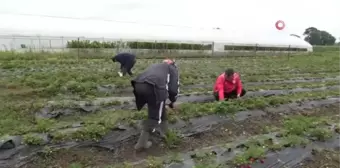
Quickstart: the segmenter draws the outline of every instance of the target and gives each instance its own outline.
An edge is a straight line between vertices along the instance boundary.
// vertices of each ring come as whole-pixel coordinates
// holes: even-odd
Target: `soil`
[[[317,151],[313,152],[313,157],[311,158],[306,159],[300,164],[301,166],[301,168],[340,168],[340,154],[339,150],[335,151],[329,150],[325,150],[321,151]]]
[[[156,144],[146,151],[136,153],[133,147],[137,139],[131,142],[121,145],[120,149],[114,152],[97,148],[78,148],[53,152],[49,155],[44,154],[44,156],[37,157],[29,164],[23,167],[28,168],[46,167],[47,168],[68,168],[71,163],[79,163],[85,167],[98,168],[105,167],[108,165],[113,165],[120,162],[133,162],[145,159],[149,156],[160,156],[165,155],[170,152],[187,152],[199,148],[216,144],[234,141],[239,136],[248,136],[265,133],[265,126],[274,126],[281,127],[282,114],[271,111],[267,111],[268,115],[261,117],[253,117],[241,122],[232,122],[219,127],[209,132],[203,133],[199,135],[183,139],[180,145],[174,149],[169,149],[164,143]],[[313,110],[296,111],[299,113],[304,115],[321,116],[338,114],[340,109],[338,104],[334,104],[326,107],[311,109]],[[313,167],[305,167],[309,168]]]

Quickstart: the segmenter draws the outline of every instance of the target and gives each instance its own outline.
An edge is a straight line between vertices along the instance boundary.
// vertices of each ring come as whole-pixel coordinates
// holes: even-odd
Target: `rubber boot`
[[[149,139],[149,135],[150,135],[148,131],[142,130],[142,131],[139,138],[137,143],[134,148],[138,151],[139,150],[147,149],[151,147],[152,146],[152,142],[147,139]]]
[[[161,122],[161,123],[159,127],[160,127],[160,135],[162,138],[166,138],[166,135],[168,131],[168,121],[165,121]]]

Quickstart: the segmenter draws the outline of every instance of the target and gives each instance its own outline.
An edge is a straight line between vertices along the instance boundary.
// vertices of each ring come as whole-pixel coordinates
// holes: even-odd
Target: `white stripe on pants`
[[[163,100],[160,104],[159,111],[159,117],[158,124],[161,124],[162,120],[161,118],[162,118],[163,109],[164,103],[164,102]],[[151,131],[154,132],[155,132],[155,128]]]
[[[160,124],[162,122],[161,117],[162,117],[163,109],[164,102],[163,100],[160,104],[159,113],[159,119],[158,123]]]

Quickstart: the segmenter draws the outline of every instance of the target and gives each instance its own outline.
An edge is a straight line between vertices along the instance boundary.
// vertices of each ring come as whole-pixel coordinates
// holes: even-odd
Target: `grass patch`
[[[249,164],[253,162],[255,158],[256,159],[260,159],[264,156],[266,152],[266,148],[259,146],[253,145],[255,146],[250,146],[246,151],[241,154],[236,155],[234,159],[233,158],[233,163],[236,165],[240,165]]]
[[[316,139],[320,141],[324,141],[333,137],[333,133],[330,129],[324,128],[315,128],[310,130],[308,131],[310,132],[308,132],[311,137],[315,137]]]
[[[29,145],[42,145],[44,143],[44,139],[40,136],[39,135],[30,133],[31,134],[25,134],[23,137],[23,143]]]
[[[147,162],[146,160],[147,164],[147,168],[163,168],[163,164],[162,160],[158,159],[160,158],[152,157],[148,157]]]
[[[171,148],[175,148],[180,144],[182,140],[181,141],[181,137],[179,137],[177,132],[173,130],[168,130],[166,133],[165,142],[167,146],[167,147]]]

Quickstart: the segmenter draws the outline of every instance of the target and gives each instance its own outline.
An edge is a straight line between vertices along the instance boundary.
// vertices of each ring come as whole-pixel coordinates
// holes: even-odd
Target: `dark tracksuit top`
[[[113,63],[114,62],[119,62],[121,64],[121,68],[120,66],[122,72],[123,72],[127,71],[131,76],[130,72],[131,74],[131,69],[132,69],[136,61],[136,56],[134,54],[128,53],[120,53],[116,55],[112,58]]]
[[[160,120],[165,120],[166,115],[165,112],[165,102],[168,97],[171,102],[176,102],[177,96],[179,92],[179,80],[178,71],[176,66],[165,63],[161,63],[157,64],[154,64],[148,67],[143,73],[139,74],[136,78],[131,81],[133,87],[136,100],[136,105],[139,111],[146,104],[148,104],[148,111],[149,119]],[[140,85],[145,85],[141,87]]]

